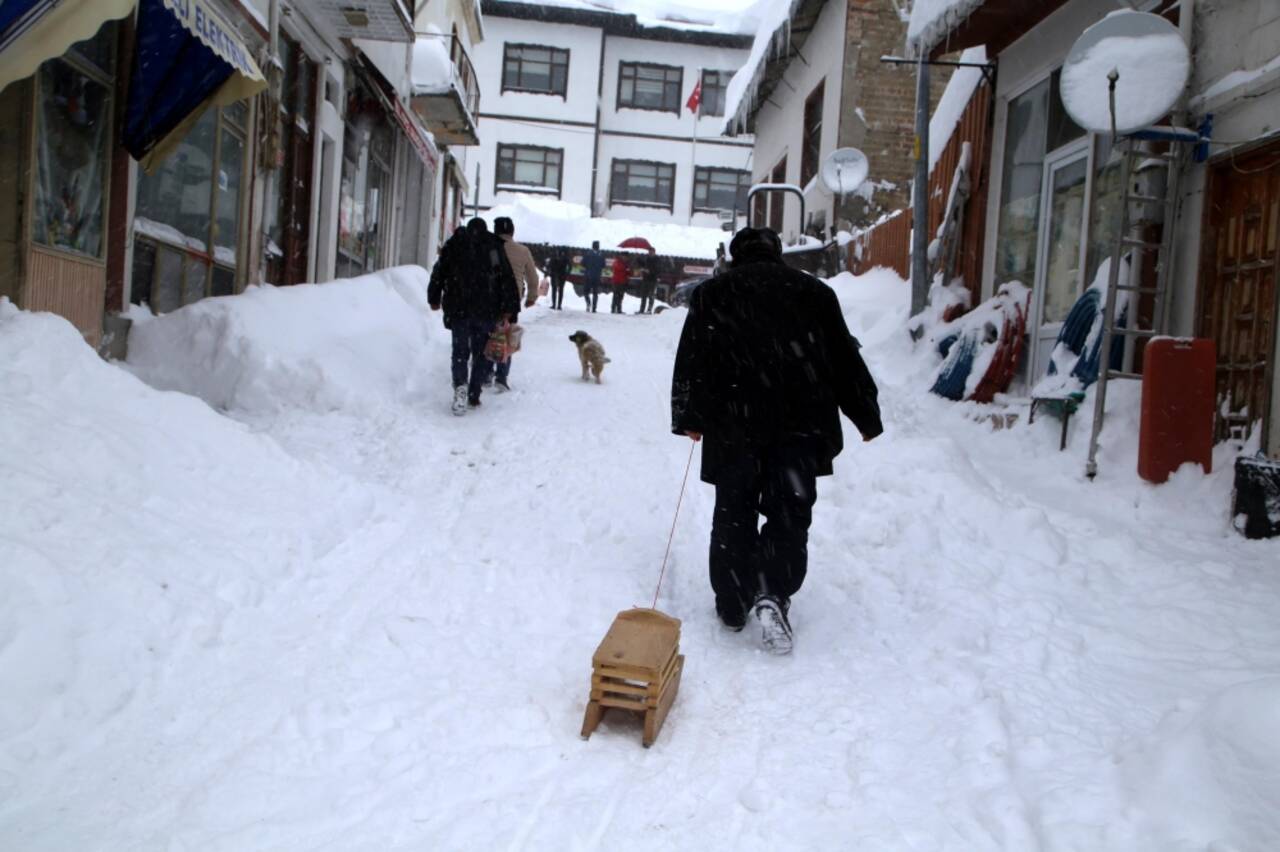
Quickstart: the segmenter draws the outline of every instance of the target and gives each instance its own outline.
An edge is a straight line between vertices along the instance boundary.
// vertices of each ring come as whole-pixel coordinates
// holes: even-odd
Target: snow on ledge
[[[914,57],[930,50],[947,36],[952,30],[977,9],[983,5],[984,0],[915,0],[908,25],[907,36],[907,52]]]

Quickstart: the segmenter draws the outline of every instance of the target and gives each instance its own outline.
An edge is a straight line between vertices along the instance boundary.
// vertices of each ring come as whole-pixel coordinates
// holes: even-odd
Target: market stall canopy
[[[31,76],[44,61],[62,56],[72,45],[93,37],[106,21],[124,17],[132,11],[138,0],[5,0],[0,5],[0,91],[16,80]]]
[[[177,146],[208,107],[225,105],[253,96],[267,87],[265,78],[235,30],[207,0],[139,0],[137,39],[123,132],[124,147],[150,172]]]

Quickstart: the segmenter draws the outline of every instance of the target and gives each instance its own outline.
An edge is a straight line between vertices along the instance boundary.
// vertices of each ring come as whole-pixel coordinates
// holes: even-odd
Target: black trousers
[[[816,496],[816,475],[819,465],[808,451],[785,447],[771,447],[756,453],[740,452],[723,459],[715,477],[716,499],[712,524],[709,559],[710,579],[716,599],[717,612],[727,624],[742,624],[756,598],[761,595],[774,596],[785,605],[800,588],[807,573],[807,538]]]
[[[644,313],[651,312],[654,307],[655,299],[656,281],[645,281],[641,286],[641,302],[640,313]]]
[[[559,278],[552,276],[550,282],[550,292],[553,309],[561,309],[562,305],[565,282],[564,278]]]
[[[599,294],[600,282],[588,280],[584,284],[584,298],[586,301],[586,309],[592,312],[596,311]]]
[[[614,284],[612,288],[613,292],[611,306],[611,313],[622,313],[623,309],[623,300],[625,293],[625,285],[618,285]]]

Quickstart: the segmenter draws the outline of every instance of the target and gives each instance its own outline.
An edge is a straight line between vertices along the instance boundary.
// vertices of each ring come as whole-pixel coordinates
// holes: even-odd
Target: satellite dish
[[[1126,133],[1152,125],[1171,110],[1186,86],[1190,74],[1191,58],[1186,44],[1176,28],[1164,18],[1154,14],[1123,10],[1112,13],[1086,30],[1073,45],[1061,73],[1061,96],[1065,109],[1078,125],[1092,132],[1109,133],[1113,130],[1109,91],[1111,73],[1116,72],[1114,129],[1118,133]]]
[[[869,171],[868,159],[860,150],[853,148],[840,148],[835,150],[824,160],[820,173],[823,184],[833,193],[843,195],[856,192],[867,179]]]

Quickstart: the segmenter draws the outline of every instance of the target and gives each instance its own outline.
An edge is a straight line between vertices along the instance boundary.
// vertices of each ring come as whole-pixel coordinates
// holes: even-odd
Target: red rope
[[[693,458],[696,442],[691,441],[691,446],[689,458],[684,475],[669,537],[663,560],[662,567],[655,592],[652,609],[656,609],[657,603],[667,564],[682,503]]]

